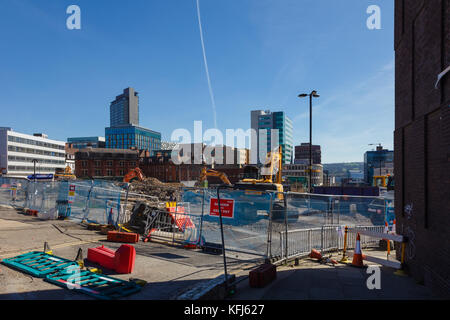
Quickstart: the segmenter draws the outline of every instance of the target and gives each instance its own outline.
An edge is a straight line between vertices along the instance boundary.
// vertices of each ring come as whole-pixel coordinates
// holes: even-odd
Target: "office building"
[[[404,267],[409,274],[417,281],[430,288],[433,294],[439,298],[450,299],[450,139],[450,72],[444,75],[443,71],[450,66],[450,1],[397,1],[395,3],[395,24],[394,37],[395,59],[395,120],[394,143],[395,210],[397,231],[408,237]],[[397,250],[397,259],[402,250]],[[443,75],[437,82],[439,73]]]
[[[161,133],[139,126],[139,100],[138,93],[132,88],[126,88],[123,93],[115,98],[110,107],[110,127],[105,128],[105,142],[106,148],[117,149],[128,149],[135,148],[139,150],[148,150],[151,154],[153,150],[161,149]]]
[[[38,133],[32,135],[16,132],[8,127],[0,127],[0,169],[6,176],[15,177],[26,177],[33,174],[36,168],[36,174],[54,174],[56,169],[64,169],[66,165],[65,156],[65,142],[49,139],[46,134]]]
[[[310,156],[310,144],[308,143],[302,143],[299,145],[295,146],[295,160],[303,160],[307,159],[309,162]],[[311,152],[312,160],[313,164],[321,164],[321,149],[320,145],[312,145]]]
[[[116,96],[115,100],[111,102],[110,107],[110,127],[113,127],[125,125],[139,125],[139,100],[138,93],[134,89],[129,87],[123,90],[123,94]]]
[[[379,175],[383,172],[382,168],[385,167],[393,166],[394,158],[394,151],[385,149],[380,145],[373,151],[369,151],[365,152],[364,157],[364,180],[367,184],[372,185],[373,181],[373,176]]]
[[[293,131],[292,120],[282,112],[271,112],[268,110],[264,111],[260,110],[251,111],[251,123],[252,129],[257,131],[258,133],[254,142],[252,138],[251,148],[256,148],[258,156],[259,154],[258,164],[263,163],[265,158],[261,158],[260,153],[268,152],[280,146],[282,147],[282,163],[292,163],[293,145]],[[261,146],[266,150],[260,150]],[[278,137],[276,134],[278,131]]]
[[[69,138],[68,137],[67,142],[72,145],[72,148],[78,149],[82,149],[87,147],[98,148],[105,148],[106,144],[105,141],[105,137],[98,136],[94,136],[92,137],[75,137]]]
[[[302,183],[306,187],[308,186],[309,174],[309,164],[283,164],[283,175],[290,183],[297,182]],[[323,165],[319,164],[312,164],[312,186],[323,186]]]
[[[106,148],[119,149],[125,149],[136,148],[140,150],[146,149],[151,152],[156,149],[161,149],[161,134],[152,130],[136,126],[129,126],[113,127],[109,127],[105,128],[106,144]]]

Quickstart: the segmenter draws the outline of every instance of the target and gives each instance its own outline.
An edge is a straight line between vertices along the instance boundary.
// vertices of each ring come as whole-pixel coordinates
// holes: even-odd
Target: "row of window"
[[[8,171],[24,171],[33,172],[34,170],[34,166],[8,166]],[[36,169],[37,172],[53,172],[55,171],[55,167],[47,167],[40,166],[36,167]]]
[[[66,149],[64,145],[59,145],[35,140],[18,137],[9,135],[8,137],[8,141],[38,146],[56,149],[62,150]]]
[[[114,176],[113,172],[111,169],[107,169],[104,174],[102,170],[94,170],[94,176]],[[81,171],[83,177],[89,176],[89,171],[85,169]],[[118,170],[119,176],[124,176],[125,174],[125,170]]]
[[[21,157],[17,156],[8,156],[8,161],[30,162],[32,162],[32,161],[34,158]],[[66,161],[62,160],[58,160],[42,159],[37,159],[38,161],[38,163],[55,164],[60,164],[64,165]]]
[[[94,163],[94,167],[100,167],[102,166],[102,162],[101,160],[95,160]],[[82,162],[81,160],[81,166],[84,167],[88,167],[88,162],[87,160],[83,160]],[[113,166],[113,161],[103,161],[106,165],[106,166],[111,167]],[[130,162],[128,162],[128,166],[133,167],[137,166],[136,165],[136,162],[132,161]],[[126,162],[124,161],[119,161],[119,165],[120,167],[124,167],[126,164]]]
[[[51,156],[60,157],[65,157],[65,153],[52,152],[43,150],[27,148],[19,147],[8,145],[8,151],[11,151],[24,153],[35,154]]]

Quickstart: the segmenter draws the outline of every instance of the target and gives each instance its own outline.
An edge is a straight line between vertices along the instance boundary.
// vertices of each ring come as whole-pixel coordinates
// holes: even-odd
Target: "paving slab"
[[[132,278],[142,279],[147,283],[140,292],[123,299],[149,299],[153,300],[172,299],[201,283],[211,280],[223,273],[223,256],[203,253],[200,249],[191,250],[180,247],[151,242],[139,242],[132,245],[136,248],[135,268],[131,274],[118,274],[111,270],[101,268],[103,273],[113,277],[125,280]],[[79,248],[83,249],[83,258],[87,257],[88,248],[97,247],[102,245],[114,250],[118,249],[123,243],[106,242],[106,236],[96,231],[88,230],[76,222],[68,220],[61,221],[55,220],[48,221],[29,216],[22,215],[12,208],[0,208],[0,259],[16,256],[20,254],[36,250],[43,251],[44,241],[49,243],[54,255],[73,260],[76,256]],[[0,264],[0,299],[92,299],[91,297],[51,284]],[[230,271],[234,268],[239,268],[243,261],[231,255],[227,258],[230,264]],[[85,260],[86,265],[98,266],[89,262]]]

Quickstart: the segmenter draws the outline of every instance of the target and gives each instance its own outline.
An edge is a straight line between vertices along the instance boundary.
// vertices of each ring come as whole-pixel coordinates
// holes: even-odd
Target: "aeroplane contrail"
[[[208,85],[209,91],[210,96],[212,105],[213,113],[214,126],[217,130],[216,108],[216,106],[213,92],[209,73],[204,42],[203,35],[203,31],[201,22],[200,9],[199,0],[196,0],[197,9],[198,25],[199,25],[200,37],[202,47],[203,57],[205,68]]]

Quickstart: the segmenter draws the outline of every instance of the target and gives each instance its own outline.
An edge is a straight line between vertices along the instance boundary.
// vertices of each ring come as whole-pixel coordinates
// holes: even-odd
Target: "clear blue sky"
[[[185,128],[193,132],[193,120],[203,120],[203,130],[214,127],[212,108],[204,66],[196,12],[196,0],[70,0],[3,0],[1,4],[0,33],[0,126],[7,126],[24,133],[45,132],[50,138],[62,140],[75,136],[104,135],[104,127],[109,125],[109,103],[129,85],[140,93],[140,125],[162,132],[163,140],[168,140],[174,129]],[[299,100],[297,94],[316,89],[322,97],[314,101],[313,120],[313,143],[322,145],[322,163],[363,161],[363,153],[371,148],[368,143],[381,143],[391,150],[393,146],[394,103],[393,1],[389,0],[199,0],[208,63],[217,111],[217,123],[220,130],[241,128],[248,129],[250,125],[250,111],[259,108],[285,112],[294,120],[294,144],[309,141],[309,108],[307,99]],[[66,25],[66,7],[76,3],[81,9],[81,30],[67,30]],[[366,8],[373,3],[381,7],[381,30],[368,30]]]

